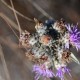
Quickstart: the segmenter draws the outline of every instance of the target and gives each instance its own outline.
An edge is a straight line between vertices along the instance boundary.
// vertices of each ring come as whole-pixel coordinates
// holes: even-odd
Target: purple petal
[[[67,73],[71,76],[70,71],[69,69],[65,67],[60,67],[62,68],[59,68],[56,74],[56,76],[57,76],[62,80],[64,80],[64,74]],[[64,70],[64,71],[63,72],[63,70]]]
[[[73,43],[77,50],[80,49],[80,45],[79,47],[80,43],[80,37],[79,34],[80,36],[80,31],[78,31],[78,29],[77,24],[75,27],[73,24],[72,28],[70,25],[67,25],[67,28],[69,32],[70,36],[70,42]]]
[[[45,77],[50,78],[54,76],[54,73],[50,70],[45,67],[42,69],[41,67],[45,66],[44,65],[38,66],[40,65],[34,65],[33,68],[33,72],[37,73],[36,74],[35,78],[37,79],[35,80],[38,80],[40,77],[41,76]]]

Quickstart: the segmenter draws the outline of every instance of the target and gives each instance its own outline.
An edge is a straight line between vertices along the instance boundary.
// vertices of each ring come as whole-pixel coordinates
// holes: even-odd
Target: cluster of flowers
[[[79,65],[79,62],[72,52],[70,48],[73,47],[75,47],[78,51],[80,48],[80,32],[77,26],[78,25],[73,25],[67,24],[62,20],[57,21],[49,20],[45,21],[44,23],[40,22],[36,19],[35,20],[36,24],[35,26],[36,32],[32,34],[29,34],[31,33],[24,31],[26,32],[22,32],[22,34],[20,36],[20,41],[21,45],[25,47],[29,45],[30,51],[26,55],[29,59],[35,62],[34,66],[33,67],[33,72],[35,72],[36,73],[35,80],[38,80],[42,75],[45,78],[51,78],[55,76],[55,77],[59,77],[62,80],[64,80],[64,74],[67,73],[71,76],[70,71],[71,70],[67,68],[67,64],[71,62],[73,60],[77,62]],[[57,70],[55,75],[53,71],[55,67],[56,71]]]

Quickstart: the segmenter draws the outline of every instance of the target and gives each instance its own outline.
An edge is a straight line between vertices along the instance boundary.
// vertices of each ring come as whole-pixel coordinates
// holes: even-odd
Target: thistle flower
[[[40,77],[41,76],[48,78],[52,78],[54,75],[54,74],[50,69],[46,68],[47,67],[43,64],[41,65],[34,65],[33,68],[33,72],[35,72],[36,73],[35,80],[38,80]]]
[[[62,80],[64,80],[64,74],[67,73],[71,76],[70,71],[71,70],[66,67],[60,67],[57,72],[56,75],[57,76]]]
[[[79,61],[76,58],[71,52],[69,48],[70,48],[70,43],[73,46],[75,46],[77,50],[80,49],[80,31],[78,31],[78,28],[76,24],[76,26],[68,24],[69,25],[65,25],[64,21],[63,20],[52,22],[51,20],[50,22],[48,21],[44,23],[39,22],[37,19],[35,19],[36,25],[35,27],[36,31],[35,33],[30,35],[29,33],[25,32],[20,35],[20,43],[24,46],[28,46],[27,44],[31,45],[30,46],[29,49],[30,47],[30,53],[32,54],[27,54],[28,58],[36,63],[37,63],[37,64],[33,66],[33,71],[36,75],[35,76],[35,80],[38,80],[41,76],[45,78],[43,79],[49,78],[53,78],[55,76],[51,68],[50,70],[50,67],[55,67],[57,70],[56,77],[58,77],[62,80],[64,80],[64,74],[66,73],[70,75],[71,77],[70,71],[71,70],[67,68],[67,66],[68,64],[71,59],[78,63],[79,65]]]
[[[77,50],[80,49],[80,31],[78,31],[78,28],[76,24],[76,26],[72,25],[71,27],[69,23],[66,27],[68,29],[69,33],[69,39],[71,44],[76,47]]]

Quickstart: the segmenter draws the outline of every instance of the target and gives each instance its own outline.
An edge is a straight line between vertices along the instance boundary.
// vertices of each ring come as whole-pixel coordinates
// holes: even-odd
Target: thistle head
[[[68,24],[66,27],[69,32],[69,36],[70,44],[71,42],[72,46],[75,46],[77,50],[80,49],[80,32],[77,26],[76,24],[76,26]]]
[[[48,78],[52,78],[54,75],[54,73],[52,72],[53,71],[47,68],[46,67],[43,63],[42,65],[34,65],[33,68],[33,72],[37,73],[36,74],[35,79],[37,80],[41,77],[40,76]]]
[[[70,72],[70,68],[69,70],[66,66],[64,67],[60,67],[57,71],[56,76],[60,78],[62,80],[64,80],[64,74],[66,73],[70,75],[71,76]]]

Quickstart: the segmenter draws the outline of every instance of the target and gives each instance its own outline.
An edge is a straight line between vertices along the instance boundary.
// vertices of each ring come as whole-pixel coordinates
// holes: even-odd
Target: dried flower
[[[47,35],[43,35],[42,37],[41,35],[41,40],[40,41],[42,44],[47,46],[48,45],[49,46],[51,40],[51,36]]]
[[[49,20],[44,23],[40,22],[36,19],[34,19],[36,23],[35,27],[36,31],[35,33],[30,34],[26,32],[23,32],[20,36],[20,41],[23,46],[27,46],[30,45],[29,49],[30,49],[28,53],[28,49],[26,55],[28,59],[36,63],[37,64],[33,66],[33,72],[35,72],[36,73],[35,80],[38,80],[42,75],[45,78],[51,78],[55,76],[52,70],[54,69],[50,67],[55,67],[57,70],[56,76],[57,76],[62,80],[64,80],[64,74],[67,73],[71,76],[70,71],[67,67],[66,67],[68,63],[69,63],[71,59],[79,64],[80,64],[78,60],[73,54],[70,50],[70,46],[71,47],[75,46],[77,50],[80,49],[80,31],[78,31],[78,28],[76,24],[76,26],[68,24],[69,25],[65,25],[64,21],[63,20],[57,21],[53,22],[55,21]]]
[[[70,61],[70,57],[71,53],[68,51],[64,51],[62,54],[62,58],[63,62],[69,62]]]
[[[23,31],[21,35],[20,33],[20,39],[19,40],[21,45],[25,47],[30,47],[30,45],[28,41],[29,36],[30,38],[30,33],[29,32],[25,30],[24,33]]]

